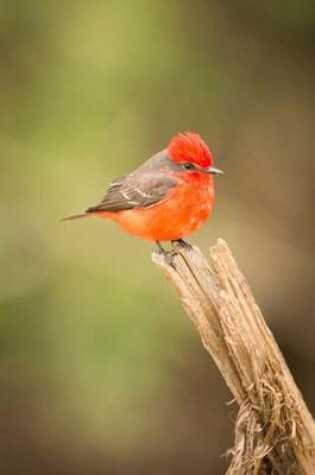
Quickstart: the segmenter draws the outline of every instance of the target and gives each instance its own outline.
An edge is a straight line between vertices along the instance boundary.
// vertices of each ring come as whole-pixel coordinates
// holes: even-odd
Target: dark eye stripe
[[[191,163],[187,162],[183,164],[183,168],[185,168],[187,170],[193,170],[195,169],[195,165]]]

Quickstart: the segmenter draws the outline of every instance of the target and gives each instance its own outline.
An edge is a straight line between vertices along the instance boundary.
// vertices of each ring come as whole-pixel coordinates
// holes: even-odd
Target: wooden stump
[[[153,261],[171,282],[176,289],[186,312],[195,326],[207,351],[209,351],[239,406],[239,410],[235,427],[235,441],[234,448],[230,450],[232,460],[228,471],[228,475],[259,474],[300,474],[315,475],[315,424],[297,387],[275,340],[267,325],[246,281],[239,269],[227,245],[222,239],[210,249],[210,265],[196,246],[190,250],[179,245],[167,255],[155,253],[152,256]]]

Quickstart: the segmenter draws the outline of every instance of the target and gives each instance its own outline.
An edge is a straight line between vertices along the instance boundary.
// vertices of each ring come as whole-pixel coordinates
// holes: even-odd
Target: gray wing
[[[160,174],[143,173],[136,175],[131,175],[119,178],[112,182],[103,199],[100,204],[87,209],[87,213],[107,211],[114,212],[139,208],[147,208],[155,204],[164,200],[172,189],[179,183],[178,179]]]

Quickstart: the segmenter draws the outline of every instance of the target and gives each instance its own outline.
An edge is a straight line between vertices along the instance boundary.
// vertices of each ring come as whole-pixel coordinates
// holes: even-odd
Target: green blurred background
[[[111,223],[98,219],[60,224],[58,218],[99,201],[109,181],[134,167],[163,147],[174,133],[188,129],[198,131],[210,145],[218,166],[227,174],[217,181],[217,205],[211,221],[191,239],[205,251],[220,236],[227,240],[250,283],[311,410],[315,411],[314,246],[314,70],[315,10],[313,1],[261,2],[216,0],[104,1],[2,0],[0,4],[0,197],[0,248],[1,264],[0,287],[1,338],[0,385],[0,474],[106,475],[157,474],[224,474],[229,461],[223,455],[233,442],[233,422],[236,408],[225,404],[231,397],[179,304],[175,294],[150,262],[151,245],[123,234]]]

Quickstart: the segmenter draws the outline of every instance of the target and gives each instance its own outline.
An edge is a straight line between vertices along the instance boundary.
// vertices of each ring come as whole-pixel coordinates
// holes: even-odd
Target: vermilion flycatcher
[[[214,190],[213,175],[224,173],[213,167],[213,158],[206,144],[197,133],[187,132],[175,136],[166,148],[152,157],[130,174],[120,177],[112,182],[100,204],[90,207],[82,214],[68,216],[63,220],[70,220],[90,216],[97,216],[111,219],[132,235],[156,242],[159,248],[164,251],[159,241],[177,241],[184,243],[183,238],[201,227],[211,213],[214,205],[215,195]]]

